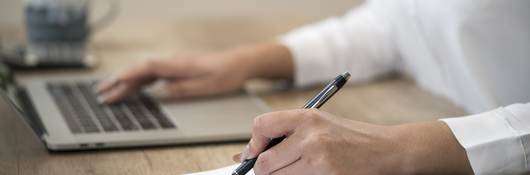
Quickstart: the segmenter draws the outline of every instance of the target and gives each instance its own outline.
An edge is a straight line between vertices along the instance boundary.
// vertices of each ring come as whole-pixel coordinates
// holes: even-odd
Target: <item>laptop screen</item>
[[[0,90],[1,95],[4,100],[8,102],[11,106],[12,107],[16,109],[16,110],[22,114],[24,114],[23,107],[22,109],[19,101],[14,90],[9,92],[2,90]]]
[[[16,87],[11,70],[6,66],[4,64],[0,63],[0,96],[11,105],[11,107],[15,108],[15,110],[21,114],[24,114],[19,101],[17,97],[17,91]]]
[[[41,122],[30,115],[32,111],[26,111],[22,106],[22,102],[20,96],[20,92],[17,87],[15,81],[14,83],[13,75],[9,68],[5,66],[0,63],[0,99],[6,102],[11,110],[13,110],[9,112],[15,112],[18,116],[22,118],[25,124],[32,128],[37,137],[41,135],[46,132]]]

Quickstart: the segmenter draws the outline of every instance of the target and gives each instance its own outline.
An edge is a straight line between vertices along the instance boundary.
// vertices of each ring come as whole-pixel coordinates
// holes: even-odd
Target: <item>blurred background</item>
[[[217,19],[230,18],[285,18],[286,16],[290,18],[302,18],[308,20],[313,20],[322,18],[326,16],[341,14],[346,10],[359,3],[359,0],[255,0],[147,0],[121,0],[121,9],[120,16],[117,22],[130,22],[137,23],[149,21],[165,21],[186,18],[202,19],[207,18]],[[0,3],[0,25],[8,25],[21,24],[23,17],[23,6],[24,0],[2,0]],[[94,0],[93,6],[95,6],[96,11],[95,16],[100,12],[105,10],[106,0]]]
[[[360,4],[363,0],[89,0],[90,4],[90,15],[91,21],[101,18],[109,9],[109,2],[115,1],[119,3],[116,17],[106,26],[102,29],[90,34],[90,45],[98,59],[101,63],[92,69],[84,70],[44,70],[35,72],[21,71],[16,75],[42,76],[73,75],[71,76],[83,75],[88,71],[95,74],[108,75],[144,59],[160,57],[170,57],[185,52],[200,52],[206,50],[216,50],[245,44],[270,41],[294,28],[332,16],[340,16],[350,9]],[[24,12],[27,2],[41,0],[0,0],[0,36],[1,44],[10,45],[24,44],[27,37]],[[63,0],[73,2],[82,0]]]
[[[106,26],[90,35],[90,44],[106,62],[119,57],[124,57],[123,54],[112,54],[127,52],[129,53],[126,59],[153,57],[168,57],[183,51],[190,52],[214,49],[222,49],[244,44],[269,41],[290,30],[307,23],[314,22],[327,17],[342,15],[349,9],[359,4],[360,0],[147,0],[118,0],[117,16]],[[26,41],[26,37],[24,21],[24,10],[25,0],[0,0],[0,37],[3,43],[13,43]],[[113,0],[91,0],[90,17],[92,22],[102,17],[109,8],[109,2]],[[107,72],[104,64],[99,68],[102,72]]]

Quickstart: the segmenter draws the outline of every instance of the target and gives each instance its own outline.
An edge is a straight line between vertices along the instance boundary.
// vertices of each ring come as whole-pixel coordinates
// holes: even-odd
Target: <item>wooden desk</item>
[[[30,131],[16,116],[4,115],[1,112],[7,109],[3,103],[0,108],[0,175],[20,174],[35,175],[111,174],[146,175],[179,174],[216,168],[232,164],[231,156],[241,150],[245,143],[235,143],[183,146],[97,151],[66,153],[49,153]],[[295,26],[306,21],[300,20],[279,21],[275,20],[238,18],[223,20],[194,20],[160,24],[151,23],[115,25],[94,38],[94,47],[103,62],[94,70],[63,70],[26,72],[18,73],[17,77],[22,80],[30,78],[63,75],[105,75],[127,66],[138,60],[150,57],[169,56],[186,50],[196,51],[220,49],[240,44],[269,40]],[[463,111],[442,98],[436,97],[418,88],[411,81],[399,78],[392,78],[365,84],[346,87],[322,109],[337,115],[357,120],[381,124],[392,124],[435,119],[443,117],[464,115]],[[308,90],[260,91],[260,96],[275,110],[298,108],[315,93],[316,89]],[[20,35],[20,30],[6,29],[1,32]]]

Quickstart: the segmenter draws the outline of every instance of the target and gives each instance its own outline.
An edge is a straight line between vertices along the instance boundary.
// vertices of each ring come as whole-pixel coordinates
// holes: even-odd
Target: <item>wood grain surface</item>
[[[232,164],[231,156],[243,148],[244,142],[162,147],[62,153],[49,153],[18,117],[6,114],[7,106],[2,102],[0,108],[0,175],[116,175],[120,174],[137,175],[160,175],[179,174],[216,168]],[[69,75],[69,76],[88,75],[105,76],[145,59],[171,56],[177,54],[223,49],[249,43],[271,41],[280,34],[307,21],[303,19],[273,19],[238,17],[240,18],[182,20],[164,23],[146,21],[141,23],[115,24],[96,35],[93,39],[93,49],[101,62],[96,68],[88,70],[51,70],[25,71],[17,73],[17,78],[21,81],[29,81],[34,78]],[[379,124],[396,124],[464,115],[464,111],[443,98],[435,96],[419,88],[411,81],[397,76],[350,86],[343,89],[321,109],[343,117]],[[319,88],[270,90],[264,89],[255,92],[267,102],[274,110],[290,109],[301,107]],[[0,34],[18,36],[22,34],[19,28],[1,28]],[[249,85],[251,91],[254,86]],[[262,82],[256,84],[268,84]]]

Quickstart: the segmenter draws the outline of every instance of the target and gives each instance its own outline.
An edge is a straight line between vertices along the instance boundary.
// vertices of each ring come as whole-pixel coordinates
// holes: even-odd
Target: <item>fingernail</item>
[[[242,162],[247,159],[248,159],[249,151],[249,146],[248,143],[241,154],[240,161]]]
[[[118,82],[112,81],[114,82],[108,82],[105,80],[93,86],[93,88],[94,92],[98,93],[102,93],[104,90],[109,88],[109,87],[113,86]]]
[[[238,161],[241,162],[240,159],[241,161],[241,153],[240,153],[233,155],[232,158],[233,161],[238,162]]]
[[[170,94],[166,87],[163,87],[155,89],[151,92],[151,96],[152,95],[156,98],[162,98],[160,99],[166,98],[170,96]]]
[[[109,82],[114,82],[118,80],[118,75],[119,74],[115,73],[113,74],[104,80],[104,81]]]
[[[107,101],[108,100],[106,96],[104,95],[100,95],[97,97],[97,101],[101,104],[105,104]]]
[[[117,83],[119,79],[118,80],[118,76],[114,75],[110,77],[103,80],[101,83],[107,84],[111,84],[113,85]]]

